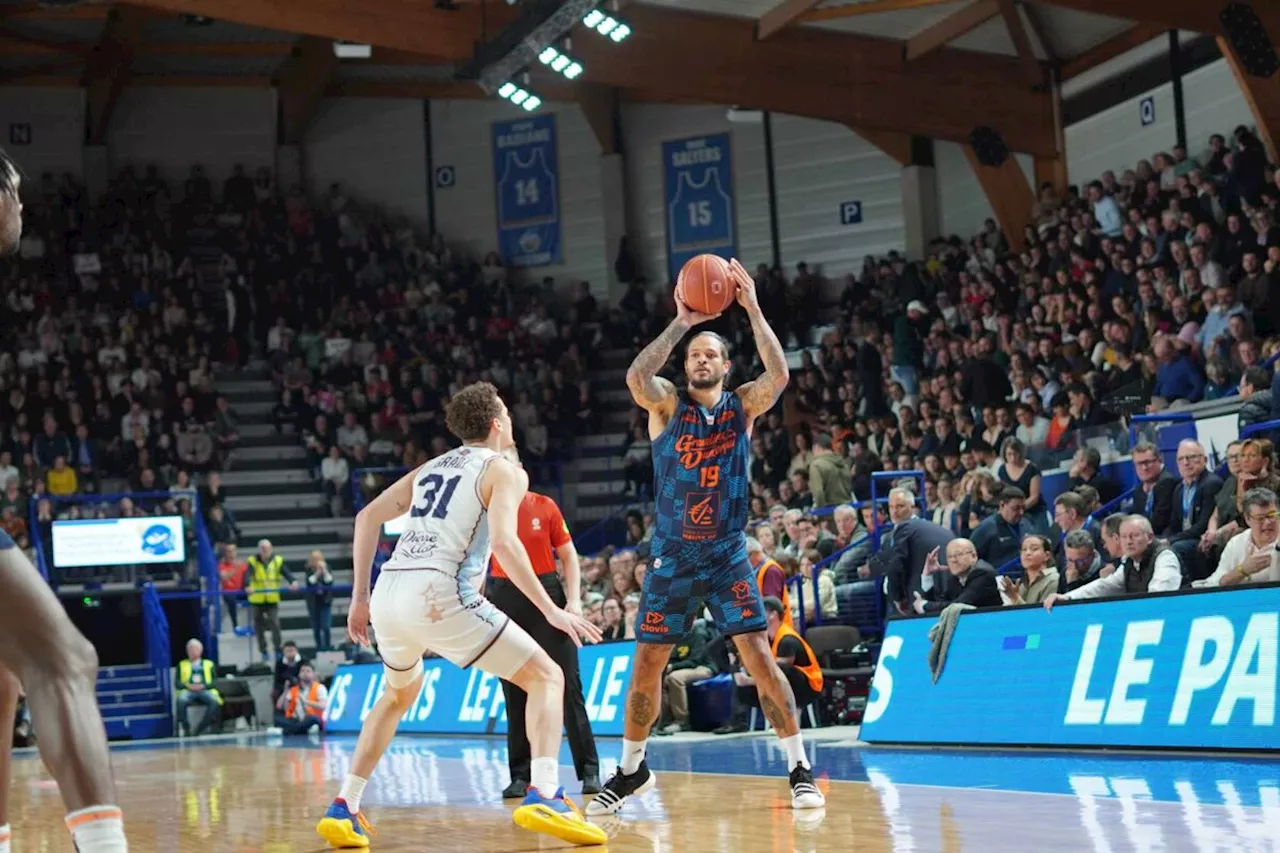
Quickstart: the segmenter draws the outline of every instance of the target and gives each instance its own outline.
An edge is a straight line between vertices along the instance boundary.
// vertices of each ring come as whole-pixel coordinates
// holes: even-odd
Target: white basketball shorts
[[[370,616],[379,653],[384,663],[386,682],[394,688],[408,687],[423,669],[422,656],[428,650],[463,668],[474,666],[509,681],[539,649],[536,642],[507,616],[454,575],[435,569],[384,570],[379,576],[370,600]]]

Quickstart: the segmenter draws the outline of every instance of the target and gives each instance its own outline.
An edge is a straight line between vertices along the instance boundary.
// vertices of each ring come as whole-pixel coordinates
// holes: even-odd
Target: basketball
[[[690,259],[682,268],[677,281],[676,294],[690,309],[700,314],[713,315],[721,313],[733,303],[736,297],[736,286],[730,273],[729,262],[714,254],[701,254]]]

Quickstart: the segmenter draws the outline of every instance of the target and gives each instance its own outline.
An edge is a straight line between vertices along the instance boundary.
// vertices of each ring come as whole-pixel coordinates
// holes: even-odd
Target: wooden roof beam
[[[357,3],[346,0],[156,0],[132,0],[135,4],[179,14],[192,14],[240,24],[333,39],[342,39],[457,61],[471,58],[476,44],[493,35],[515,15],[503,4],[487,9],[485,21],[479,4],[468,4],[455,9],[441,9],[424,0],[367,0]]]
[[[1016,157],[1011,152],[1000,166],[986,166],[980,162],[972,145],[965,144],[964,150],[971,167],[991,206],[996,219],[1011,248],[1020,252],[1026,244],[1024,230],[1031,221],[1035,195]]]
[[[999,0],[978,0],[907,40],[905,46],[905,55],[907,60],[914,60],[924,56],[952,41],[1000,14]]]
[[[896,11],[900,11],[948,4],[955,0],[869,0],[869,2],[859,2],[813,10],[802,15],[800,21],[806,23],[826,21]]]
[[[88,61],[83,79],[86,90],[87,111],[86,134],[90,145],[105,145],[113,111],[127,83],[136,47],[143,41],[145,24],[152,16],[145,10],[129,6],[113,9],[97,46]]]
[[[1112,38],[1062,63],[1060,70],[1060,79],[1064,81],[1068,80],[1140,46],[1166,33],[1167,29],[1158,24],[1140,23]]]
[[[822,0],[783,0],[766,12],[758,19],[756,30],[758,39],[763,40],[793,24],[804,15],[822,2]]]
[[[15,31],[4,25],[0,18],[0,41],[5,44],[4,53],[59,53],[70,54],[81,57],[86,57],[94,50],[94,44],[86,42],[71,42],[46,39]]]
[[[1045,82],[1045,74],[1036,56],[1019,11],[1019,4],[1012,0],[998,0],[999,10],[1015,46],[1021,63],[1024,77],[1031,87],[1043,87]]]
[[[295,145],[301,142],[319,104],[336,74],[340,63],[334,51],[332,40],[311,36],[307,36],[300,40],[277,74],[277,84],[279,111],[278,126],[280,141],[287,145]]]

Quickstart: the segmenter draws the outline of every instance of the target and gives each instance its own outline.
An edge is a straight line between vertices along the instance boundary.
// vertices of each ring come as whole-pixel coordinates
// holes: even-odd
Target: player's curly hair
[[[499,416],[502,406],[498,390],[491,382],[476,382],[462,389],[449,400],[445,411],[447,427],[456,437],[465,442],[480,441],[488,438],[493,420]]]

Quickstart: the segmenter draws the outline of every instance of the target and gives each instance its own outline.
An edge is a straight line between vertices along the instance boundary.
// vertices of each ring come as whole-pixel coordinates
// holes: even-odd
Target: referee
[[[582,691],[577,648],[568,635],[550,626],[537,607],[530,602],[507,577],[495,557],[491,562],[486,594],[490,601],[530,634],[563,670],[565,678],[564,705],[564,722],[577,775],[583,785],[583,795],[600,792],[598,757]],[[518,515],[518,535],[543,586],[556,604],[581,615],[580,579],[581,575],[578,557],[560,510],[551,498],[529,491],[521,502]],[[527,700],[525,691],[504,680],[502,684],[508,720],[508,752],[511,783],[503,792],[503,798],[524,798],[531,778],[531,757],[526,732],[525,716]],[[557,574],[553,549],[559,557],[564,573],[563,585]]]

